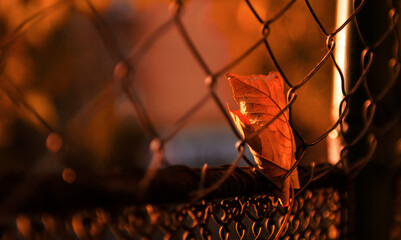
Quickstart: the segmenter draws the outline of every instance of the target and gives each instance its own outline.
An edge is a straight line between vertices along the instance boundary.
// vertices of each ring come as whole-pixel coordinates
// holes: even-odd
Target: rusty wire
[[[291,107],[297,99],[297,90],[307,85],[324,64],[331,64],[341,78],[341,82],[343,97],[339,107],[339,116],[335,123],[313,140],[306,141],[290,121],[293,130],[300,143],[297,147],[296,156],[296,162],[282,178],[283,183],[302,161],[303,156],[308,149],[322,141],[334,130],[339,128],[342,136],[346,134],[344,124],[349,108],[349,100],[358,90],[362,89],[368,97],[362,113],[366,122],[360,132],[352,139],[343,139],[344,145],[341,151],[341,156],[336,165],[322,169],[315,169],[314,163],[310,174],[310,178],[297,194],[301,194],[306,189],[308,184],[324,176],[335,168],[341,167],[349,153],[349,149],[369,134],[369,150],[364,157],[352,164],[347,170],[351,177],[355,177],[373,155],[377,142],[375,134],[379,134],[372,127],[376,106],[386,95],[399,78],[400,70],[400,41],[397,29],[398,23],[398,10],[395,5],[391,3],[390,18],[386,32],[376,42],[368,44],[363,35],[359,30],[359,24],[356,17],[366,3],[362,0],[353,10],[352,14],[348,18],[340,27],[331,31],[327,30],[317,15],[308,0],[304,1],[309,13],[315,21],[321,33],[326,39],[326,51],[321,58],[303,79],[288,79],[279,62],[269,42],[269,37],[272,33],[269,26],[286,14],[297,0],[290,1],[274,15],[264,19],[260,16],[250,0],[245,0],[247,5],[261,26],[260,38],[239,56],[218,70],[212,71],[209,63],[205,60],[188,32],[182,19],[184,4],[179,0],[174,1],[174,11],[171,17],[157,28],[144,40],[130,51],[128,56],[121,52],[119,45],[105,20],[92,4],[90,0],[86,1],[91,10],[93,23],[108,52],[114,64],[114,79],[91,101],[85,104],[70,122],[60,129],[56,129],[50,124],[25,101],[23,92],[4,74],[0,72],[0,88],[15,104],[17,108],[29,112],[34,115],[47,130],[47,135],[55,131],[63,140],[65,146],[74,144],[69,142],[71,131],[87,124],[93,116],[103,108],[105,104],[120,95],[124,95],[129,99],[135,110],[142,127],[152,139],[150,147],[153,156],[149,168],[140,182],[143,192],[147,189],[158,169],[164,163],[169,164],[164,157],[164,148],[188,123],[192,115],[201,109],[208,101],[212,101],[220,110],[231,130],[238,140],[237,146],[238,154],[232,165],[215,185],[205,189],[201,182],[199,191],[193,193],[195,202],[216,189],[227,177],[238,164],[240,159],[244,158],[246,163],[253,164],[244,155],[245,139],[239,134],[215,88],[218,78],[242,61],[260,46],[264,46],[268,55],[288,86],[288,105],[256,132],[257,134],[264,130],[276,119],[288,109],[291,115]],[[149,117],[149,113],[132,84],[134,80],[133,73],[137,65],[157,41],[162,36],[175,27],[191,55],[199,65],[207,78],[196,81],[204,81],[208,91],[186,112],[182,114],[176,124],[172,126],[165,135],[159,133]],[[346,90],[349,79],[345,79],[343,70],[339,66],[333,53],[336,46],[335,36],[350,24],[354,24],[358,30],[359,38],[365,48],[361,53],[361,74],[353,86]],[[367,82],[369,72],[374,61],[375,51],[390,35],[396,39],[394,49],[393,78],[389,80],[381,92],[373,96]],[[37,21],[50,10],[62,4],[71,4],[71,1],[58,1],[57,3],[31,16],[13,31],[7,33],[0,42],[1,60],[3,66],[5,56],[11,45],[20,37],[33,21]],[[10,195],[19,196],[23,192],[33,188],[28,176],[26,181]],[[9,208],[8,203],[16,197],[11,197],[0,204],[1,209]],[[206,166],[203,172],[207,172]]]

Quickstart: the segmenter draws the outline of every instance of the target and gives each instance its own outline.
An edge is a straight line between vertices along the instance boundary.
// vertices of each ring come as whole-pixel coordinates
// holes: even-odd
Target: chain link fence
[[[132,16],[127,17],[131,23],[126,29],[134,27],[150,34],[133,46],[113,29],[120,19],[108,16],[107,8],[113,9],[120,4],[124,7],[129,1],[55,1],[1,3],[1,58],[0,87],[2,91],[1,102],[1,162],[0,183],[2,195],[0,203],[1,220],[0,235],[3,239],[23,238],[28,239],[78,238],[157,239],[165,238],[202,239],[343,239],[357,235],[359,194],[353,183],[373,158],[386,159],[386,146],[392,157],[382,163],[395,169],[400,155],[399,133],[393,130],[399,128],[399,31],[397,2],[379,2],[380,8],[368,1],[355,1],[349,5],[351,9],[344,20],[330,30],[324,24],[327,20],[310,1],[289,1],[274,5],[275,12],[266,12],[259,1],[239,1],[226,6],[242,4],[241,8],[252,14],[253,20],[260,29],[258,37],[251,45],[241,49],[241,53],[226,63],[214,67],[204,56],[205,46],[200,47],[185,24],[189,18],[185,11],[192,1],[176,1],[169,4],[170,16],[152,31],[141,29],[139,20]],[[290,124],[297,140],[296,162],[282,178],[282,183],[296,168],[300,173],[301,188],[292,194],[294,198],[288,208],[281,207],[273,191],[278,186],[256,167],[246,153],[246,142],[236,129],[225,106],[225,99],[217,85],[222,83],[224,74],[247,61],[250,56],[261,49],[273,68],[281,74],[286,84],[288,104],[275,118],[289,108]],[[194,103],[181,102],[190,108],[175,115],[175,121],[167,127],[154,120],[153,106],[142,92],[147,80],[140,70],[153,48],[168,34],[173,34],[180,44],[187,57],[179,71],[194,62],[201,70],[201,75],[187,80],[192,86],[205,85],[206,92]],[[235,140],[231,145],[238,153],[225,166],[197,168],[173,165],[165,155],[169,144],[190,125],[195,115],[206,114],[202,109],[208,104],[212,105],[223,118]],[[309,15],[315,24],[306,28],[317,28],[322,40],[318,48],[319,56],[312,58],[313,66],[301,78],[290,78],[271,42],[278,22],[289,16],[298,5],[303,7],[302,15]],[[316,77],[324,68],[333,69],[341,94],[333,108],[339,112],[329,127],[312,138],[296,124],[295,105],[305,96],[299,93],[320,79]],[[311,156],[304,160],[307,154],[329,138],[337,140],[337,159],[329,165]],[[69,28],[77,35],[96,34],[98,42],[79,37],[80,42],[95,46],[95,51],[79,49],[77,54],[67,55],[78,44],[63,31],[53,30],[72,21],[81,28]],[[336,51],[343,46],[339,37],[347,28],[350,33],[349,61],[345,65],[338,62]],[[114,114],[120,107],[133,109],[129,124],[116,118]],[[71,69],[62,69],[67,61],[81,66],[81,79],[75,79]],[[399,235],[398,212],[394,218],[390,237],[396,240]],[[24,76],[28,79],[34,74],[40,79],[33,83],[18,81]],[[49,61],[43,65],[36,63],[51,56],[65,61]],[[176,85],[167,93],[172,95],[185,90]],[[109,148],[110,160],[104,160],[103,148]],[[152,89],[174,83],[161,84],[150,81]],[[23,19],[15,20],[9,16],[18,12]],[[155,105],[164,105],[156,96],[152,96]],[[102,145],[102,137],[115,144]],[[99,166],[95,159],[102,159],[108,163]],[[99,150],[99,156],[89,151],[91,147]],[[87,145],[81,138],[89,139],[95,144]],[[115,104],[125,98],[129,105]],[[45,94],[51,94],[55,101],[48,101]],[[64,42],[63,49],[57,48],[57,42]],[[163,71],[163,65],[149,71]],[[89,59],[96,59],[96,66],[91,65]],[[325,89],[331,89],[330,82],[325,82]],[[70,89],[71,96],[59,89]],[[19,57],[29,52],[30,59]],[[339,5],[337,11],[341,12],[345,6]],[[40,94],[32,93],[32,89],[40,90]],[[167,82],[175,76],[165,76]],[[52,41],[43,41],[51,35]],[[371,16],[372,8],[378,13]],[[96,78],[87,81],[88,76]]]

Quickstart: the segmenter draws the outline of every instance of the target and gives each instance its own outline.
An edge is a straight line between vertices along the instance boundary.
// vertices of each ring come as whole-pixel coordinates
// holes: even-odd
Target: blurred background
[[[77,174],[82,173],[81,182],[95,176],[126,172],[133,178],[140,177],[152,161],[154,166],[160,156],[150,151],[158,148],[157,137],[164,140],[164,157],[169,164],[195,167],[231,164],[238,154],[235,146],[237,139],[226,118],[227,105],[237,110],[228,81],[223,76],[225,71],[241,75],[264,74],[277,70],[264,44],[249,50],[262,39],[262,25],[244,0],[185,0],[177,18],[177,3],[165,0],[99,0],[75,0],[0,0],[0,177],[6,184],[1,209],[10,211],[38,191],[42,175],[51,172],[62,175],[64,182],[73,183]],[[308,146],[300,164],[325,163],[330,159],[338,160],[340,150],[328,151],[328,140],[344,138],[347,161],[342,166],[346,173],[347,186],[342,185],[349,194],[340,199],[347,212],[341,220],[353,224],[357,239],[386,239],[393,218],[392,239],[400,239],[400,172],[401,146],[399,116],[399,84],[390,80],[399,78],[399,32],[388,32],[398,18],[397,1],[344,1],[338,15],[335,9],[338,1],[279,1],[251,0],[252,5],[263,21],[273,18],[290,3],[294,3],[269,25],[267,40],[276,59],[291,84],[299,84],[327,53],[326,35],[322,32],[307,7],[308,2],[328,34],[335,29],[336,15],[340,16],[337,25],[342,24],[349,15],[345,5],[365,3],[367,7],[363,8],[349,24],[351,49],[347,50],[338,37],[348,30],[348,26],[336,34],[336,50],[344,50],[349,56],[343,69],[349,76],[345,87],[358,86],[354,92],[346,97],[351,102],[344,126],[344,136],[340,136],[334,131],[316,145]],[[333,103],[333,77],[340,75],[329,58],[308,82],[297,90],[297,98],[291,109],[292,127],[308,143],[323,135],[333,124],[332,115],[342,95]],[[203,59],[212,74],[219,73],[213,91],[205,84],[210,78],[199,58]],[[370,54],[374,54],[375,61],[368,75],[362,75],[362,62],[369,59]],[[127,59],[130,65],[128,78],[124,80],[124,63],[120,59]],[[22,180],[3,177],[11,173],[22,176]],[[391,91],[382,98],[376,96],[388,87]],[[229,65],[245,53],[250,53],[234,65]],[[366,76],[366,83],[359,85],[361,76]],[[364,40],[360,39],[356,30],[357,25]],[[366,114],[375,119],[368,123]],[[377,103],[377,114],[371,114]],[[186,124],[179,128],[186,117]],[[121,181],[112,186],[120,187]]]
[[[0,107],[0,169],[29,169],[52,150],[49,138],[49,128],[44,127],[28,108],[32,107],[54,131],[61,136],[64,157],[96,171],[117,171],[123,168],[141,169],[146,168],[150,159],[149,146],[151,138],[139,121],[137,114],[129,99],[118,90],[113,90],[113,73],[117,63],[112,53],[113,46],[103,43],[94,15],[85,0],[62,1],[50,0],[0,0],[0,37],[2,44]],[[162,136],[168,134],[182,116],[203,98],[208,91],[204,81],[207,76],[189,50],[175,26],[171,25],[168,29],[158,36],[146,54],[132,65],[131,86],[136,92],[157,132]],[[182,22],[197,50],[213,72],[220,70],[247,50],[261,38],[261,26],[244,1],[220,0],[190,0],[183,3]],[[235,145],[237,141],[221,111],[210,97],[205,104],[191,116],[187,124],[165,146],[165,156],[170,164],[182,164],[198,168],[206,163],[211,167],[231,163],[237,155]],[[302,80],[317,64],[326,53],[326,37],[319,29],[303,2],[298,1],[286,13],[270,26],[269,42],[277,59],[290,82],[295,84]],[[160,26],[169,20],[174,13],[174,4],[165,0],[93,0],[92,4],[111,31],[121,53],[127,57],[139,50],[146,39]],[[307,84],[298,90],[298,98],[291,110],[293,125],[306,141],[316,139],[331,126],[330,107],[332,92],[332,63],[324,66]],[[266,74],[276,70],[264,44],[228,71],[241,75]],[[311,5],[329,33],[334,29],[335,1],[324,1],[312,0]],[[255,0],[252,4],[263,19],[268,19],[285,6],[286,2]],[[327,161],[326,139],[308,150],[301,164]],[[218,77],[216,93],[222,103],[237,109],[228,82],[224,77]],[[38,17],[19,28],[22,23],[38,12]],[[96,108],[89,108],[93,102],[98,103]],[[16,38],[12,38],[14,33],[18,33]]]

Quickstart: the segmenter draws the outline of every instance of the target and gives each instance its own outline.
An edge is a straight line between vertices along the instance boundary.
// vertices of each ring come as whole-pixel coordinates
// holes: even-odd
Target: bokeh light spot
[[[46,146],[50,151],[54,152],[58,152],[61,148],[63,144],[63,141],[60,135],[54,132],[49,134],[46,140]]]
[[[69,168],[65,168],[62,172],[62,177],[65,182],[71,184],[75,182],[76,178],[76,173],[73,169]]]
[[[330,132],[328,136],[330,137],[328,138],[334,139],[338,137],[339,135],[337,130],[334,130]]]

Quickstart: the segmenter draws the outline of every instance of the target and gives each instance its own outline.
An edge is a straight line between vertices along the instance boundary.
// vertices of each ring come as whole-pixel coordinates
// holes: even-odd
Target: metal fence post
[[[389,34],[385,40],[381,40],[383,34],[389,27],[389,12],[391,15],[391,7],[384,1],[365,1],[362,9],[356,16],[351,26],[349,42],[350,46],[349,63],[347,71],[349,76],[347,87],[351,90],[363,73],[364,58],[372,52],[373,63],[366,78],[366,86],[360,88],[350,97],[350,111],[346,119],[348,126],[345,138],[348,143],[357,137],[367,126],[363,114],[364,108],[371,112],[372,108],[366,108],[372,101],[376,107],[373,122],[368,131],[358,143],[349,148],[348,164],[352,165],[365,158],[371,147],[372,138],[377,140],[376,152],[366,165],[355,177],[352,188],[353,202],[353,225],[351,229],[351,238],[360,239],[388,239],[392,216],[392,172],[391,168],[394,161],[394,149],[395,143],[400,136],[399,129],[399,121],[393,121],[399,115],[400,105],[400,84],[395,84],[384,98],[380,99],[378,97],[383,90],[389,85],[392,78],[394,78],[390,64],[398,54],[394,48],[396,39],[393,35]],[[364,1],[354,1],[354,9]]]

